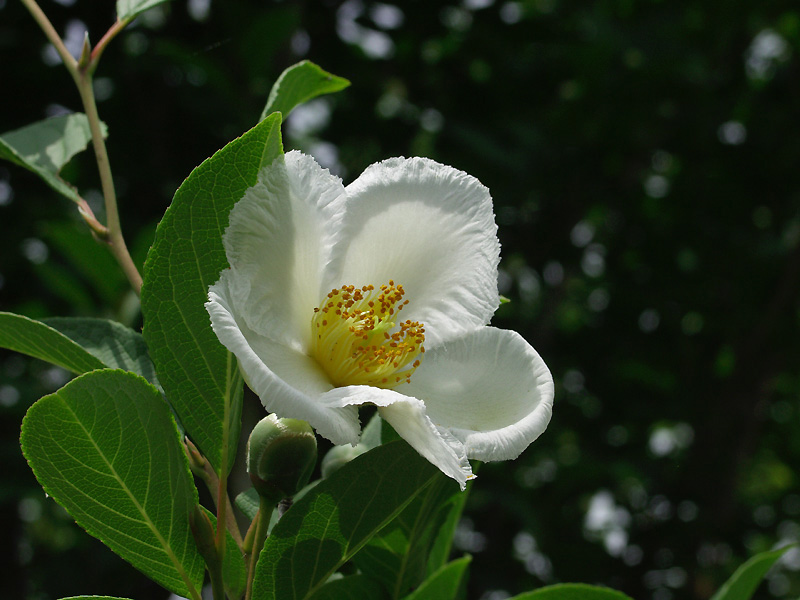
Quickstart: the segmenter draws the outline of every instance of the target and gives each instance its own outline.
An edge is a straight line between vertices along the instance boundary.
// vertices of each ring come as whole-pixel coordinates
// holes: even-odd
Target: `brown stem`
[[[90,127],[93,146],[99,171],[106,210],[106,226],[108,230],[108,241],[110,249],[129,281],[135,292],[139,295],[142,284],[142,279],[128,251],[121,229],[115,191],[106,147],[101,128],[93,90],[91,75],[87,72],[79,72],[76,79],[78,89]]]
[[[77,86],[89,124],[104,197],[107,216],[106,230],[103,234],[103,240],[107,242],[112,253],[128,279],[135,292],[140,294],[142,279],[129,253],[122,234],[110,165],[102,132],[94,95],[92,81],[92,74],[96,68],[99,57],[108,42],[126,25],[128,21],[117,21],[101,41],[102,45],[99,52],[92,52],[92,58],[87,64],[79,66],[78,62],[70,53],[50,21],[38,5],[36,0],[21,0],[57,51]]]

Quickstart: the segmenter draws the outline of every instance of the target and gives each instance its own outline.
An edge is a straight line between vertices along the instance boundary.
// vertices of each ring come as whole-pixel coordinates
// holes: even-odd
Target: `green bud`
[[[323,479],[328,477],[337,470],[358,456],[368,451],[368,447],[362,444],[354,446],[348,445],[335,446],[328,451],[324,457],[321,464],[321,472]]]
[[[78,65],[79,69],[83,70],[87,68],[90,63],[91,59],[91,54],[92,50],[90,45],[88,32],[85,32],[84,39],[80,56],[78,60]]]
[[[247,452],[247,469],[254,487],[260,496],[276,505],[281,499],[292,496],[307,483],[316,463],[317,455],[316,439],[312,428],[304,421],[293,419],[278,419],[274,414],[270,414],[255,426],[249,438]]]
[[[205,471],[206,460],[193,443],[187,436],[183,438],[186,453],[192,473],[197,476],[205,480],[207,479],[207,475]]]
[[[196,505],[193,511],[190,515],[190,528],[196,543],[198,549],[205,562],[209,565],[218,563],[218,559],[215,544],[215,528],[209,517],[201,506]]]

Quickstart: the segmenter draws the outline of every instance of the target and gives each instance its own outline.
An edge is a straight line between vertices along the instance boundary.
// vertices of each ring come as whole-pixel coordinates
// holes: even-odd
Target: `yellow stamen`
[[[378,289],[371,285],[358,288],[351,285],[332,290],[314,312],[311,323],[313,339],[312,354],[336,386],[363,385],[390,388],[404,381],[408,382],[420,363],[425,338],[423,324],[409,320],[397,323],[399,313],[410,301],[402,299],[405,293],[403,286],[390,281]]]

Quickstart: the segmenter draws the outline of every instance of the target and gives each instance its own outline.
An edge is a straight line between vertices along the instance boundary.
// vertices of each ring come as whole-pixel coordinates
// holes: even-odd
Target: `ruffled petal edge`
[[[467,481],[475,478],[466,454],[464,444],[444,428],[436,426],[426,414],[425,404],[419,399],[401,394],[393,390],[363,386],[350,386],[331,390],[325,396],[326,403],[344,406],[372,404],[377,405],[379,413],[409,445],[446,475],[457,482],[463,491]]]
[[[422,399],[433,422],[446,429],[465,445],[467,457],[487,461],[513,460],[544,432],[551,418],[554,392],[552,375],[539,354],[516,332],[484,326],[435,348],[426,354],[422,364],[413,375],[411,383],[396,388],[402,392]]]

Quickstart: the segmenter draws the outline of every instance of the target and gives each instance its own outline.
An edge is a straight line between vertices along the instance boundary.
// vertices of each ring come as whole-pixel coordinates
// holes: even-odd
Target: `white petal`
[[[425,458],[438,468],[446,475],[457,481],[462,491],[465,489],[467,481],[475,478],[468,460],[463,443],[452,435],[448,430],[435,426],[425,412],[424,404],[416,399],[405,397],[406,399],[378,409],[381,417],[391,424],[398,434]]]
[[[392,390],[376,388],[368,386],[351,386],[332,390],[325,395],[326,404],[343,406],[352,405],[374,404],[378,406],[380,415],[394,427],[395,431],[421,455],[437,467],[446,475],[456,480],[463,491],[468,480],[475,478],[465,452],[464,445],[446,430],[436,426],[426,414],[425,405],[421,400],[401,394]]]
[[[248,190],[230,212],[230,223],[223,240],[232,273],[231,288],[238,291],[232,298],[234,314],[246,320],[248,327],[258,334],[291,344],[299,350],[307,350],[311,335],[311,321],[313,310],[322,299],[322,272],[328,260],[332,242],[331,232],[336,230],[344,210],[344,189],[339,179],[320,167],[311,157],[295,152],[290,152],[260,172],[257,184]]]
[[[231,270],[225,270],[219,282],[209,289],[209,301],[205,306],[210,315],[213,329],[219,339],[238,359],[240,368],[249,386],[259,397],[266,408],[279,416],[305,420],[321,434],[335,444],[356,443],[361,432],[356,408],[352,406],[329,406],[320,399],[332,386],[314,361],[304,354],[250,330],[242,320],[237,323],[231,312]]]
[[[489,191],[476,179],[465,173],[424,158],[401,159],[396,158],[372,165],[355,181],[346,188],[348,199],[342,231],[335,247],[327,287],[338,287],[343,284],[384,284],[391,279],[404,286],[409,304],[403,311],[403,317],[423,322],[426,329],[427,346],[431,347],[443,340],[487,323],[499,304],[497,281],[499,247]]]
[[[487,327],[478,329],[427,352],[420,366],[413,375],[410,383],[397,388],[400,392],[421,398],[425,403],[428,415],[436,425],[444,427],[465,444],[468,457],[487,461],[514,459],[544,431],[551,418],[554,389],[552,377],[545,363],[532,347],[516,332]]]

